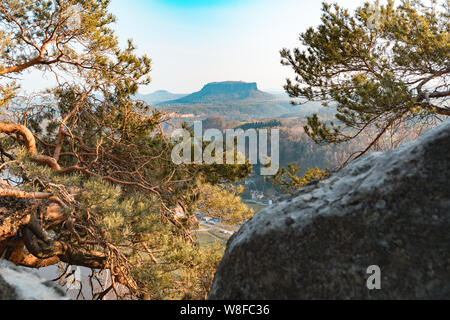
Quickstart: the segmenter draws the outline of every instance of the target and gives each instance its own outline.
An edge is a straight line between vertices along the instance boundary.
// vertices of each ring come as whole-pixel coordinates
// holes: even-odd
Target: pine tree
[[[450,72],[449,10],[447,1],[431,1],[432,7],[428,7],[419,1],[402,0],[398,5],[391,0],[385,5],[366,3],[352,14],[347,10],[337,5],[323,4],[322,23],[316,28],[310,28],[299,36],[305,49],[281,50],[282,64],[291,67],[296,75],[294,80],[288,78],[285,88],[290,97],[300,98],[293,103],[303,103],[307,101],[321,101],[324,107],[333,107],[337,108],[336,121],[330,122],[322,122],[317,115],[310,117],[304,130],[318,143],[340,143],[354,139],[367,130],[377,131],[364,150],[355,154],[355,158],[367,153],[388,130],[397,126],[399,122],[416,122],[439,121],[450,115],[448,100],[450,93],[448,84]]]
[[[190,230],[196,226],[193,214],[197,199],[193,196],[200,180],[211,183],[235,181],[246,176],[250,169],[248,165],[209,166],[205,165],[175,165],[171,160],[172,144],[162,131],[162,125],[169,120],[167,114],[151,110],[150,106],[132,98],[139,86],[148,84],[152,61],[146,56],[137,56],[132,41],[122,50],[110,26],[116,20],[108,11],[109,0],[42,1],[20,0],[4,0],[0,5],[0,67],[2,120],[0,124],[0,153],[3,178],[0,182],[0,256],[22,266],[38,268],[60,263],[91,268],[96,276],[99,270],[109,270],[111,285],[94,296],[101,299],[110,291],[119,297],[140,298],[204,298],[212,281],[212,276],[221,254],[221,248],[199,248]],[[13,80],[26,70],[38,70],[56,75],[58,86],[34,97],[22,96],[18,83]],[[183,207],[184,217],[178,217],[174,209],[179,206]]]

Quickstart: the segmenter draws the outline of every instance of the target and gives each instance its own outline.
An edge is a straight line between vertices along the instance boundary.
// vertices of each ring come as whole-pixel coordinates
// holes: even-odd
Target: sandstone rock
[[[16,300],[17,298],[14,288],[12,287],[0,276],[0,300]]]
[[[372,153],[356,161],[327,179],[306,187],[284,201],[272,206],[257,214],[248,222],[229,240],[225,255],[217,271],[209,298],[214,299],[421,299],[450,298],[450,122],[430,131],[418,140],[386,153]],[[369,290],[366,284],[370,275],[366,271],[372,264],[381,268],[381,290]]]
[[[42,278],[33,270],[16,266],[6,261],[0,260],[0,300],[65,300],[67,299],[62,289],[58,287],[52,282]]]

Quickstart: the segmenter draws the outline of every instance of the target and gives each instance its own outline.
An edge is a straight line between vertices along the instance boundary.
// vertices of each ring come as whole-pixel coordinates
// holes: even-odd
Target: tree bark
[[[37,155],[37,150],[35,141],[34,137],[32,133],[27,127],[14,123],[10,123],[0,122],[0,133],[4,133],[9,134],[15,133],[18,134],[23,137],[25,141],[25,145],[29,153],[33,156]]]

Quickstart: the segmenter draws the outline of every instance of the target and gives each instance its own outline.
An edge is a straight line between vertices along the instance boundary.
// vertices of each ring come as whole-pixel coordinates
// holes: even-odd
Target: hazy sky
[[[308,27],[319,24],[321,13],[321,2],[316,0],[112,0],[111,9],[118,19],[117,32],[123,41],[131,37],[141,52],[148,54],[153,60],[152,83],[141,91],[146,93],[161,89],[165,89],[177,93],[186,93],[199,90],[206,82],[232,80],[258,83],[259,88],[267,90],[281,90],[285,79],[290,73],[289,69],[280,64],[279,50],[285,47],[291,48],[300,45],[298,35]],[[354,8],[361,4],[360,0],[338,0],[337,2],[347,8]]]
[[[147,87],[141,89],[142,94],[162,89],[177,93],[186,93],[197,91],[208,82],[232,80],[236,81],[257,82],[260,89],[269,90],[282,90],[285,78],[291,74],[289,68],[281,65],[279,51],[284,47],[292,48],[300,45],[298,35],[308,27],[320,24],[321,8],[321,1],[315,0],[112,0],[110,9],[118,21],[115,28],[123,44],[128,38],[132,38],[140,53],[146,53],[152,60],[152,83]],[[352,9],[362,4],[363,0],[330,0]],[[34,74],[26,81],[33,87],[38,83],[48,83],[52,79],[47,80]]]

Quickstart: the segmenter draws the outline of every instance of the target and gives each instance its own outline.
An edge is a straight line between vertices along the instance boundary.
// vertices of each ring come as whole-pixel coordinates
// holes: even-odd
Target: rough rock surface
[[[64,292],[52,282],[44,279],[37,275],[36,271],[16,266],[6,261],[0,260],[0,300],[66,300]]]
[[[17,298],[14,288],[11,286],[0,276],[0,300],[16,300]]]
[[[329,178],[300,190],[292,197],[257,214],[228,241],[226,253],[216,273],[209,299],[419,299],[450,298],[450,122],[441,126],[430,131],[418,140],[386,153],[372,153],[356,161]],[[368,275],[367,268],[377,264],[381,270],[381,290],[369,290],[367,286]]]

